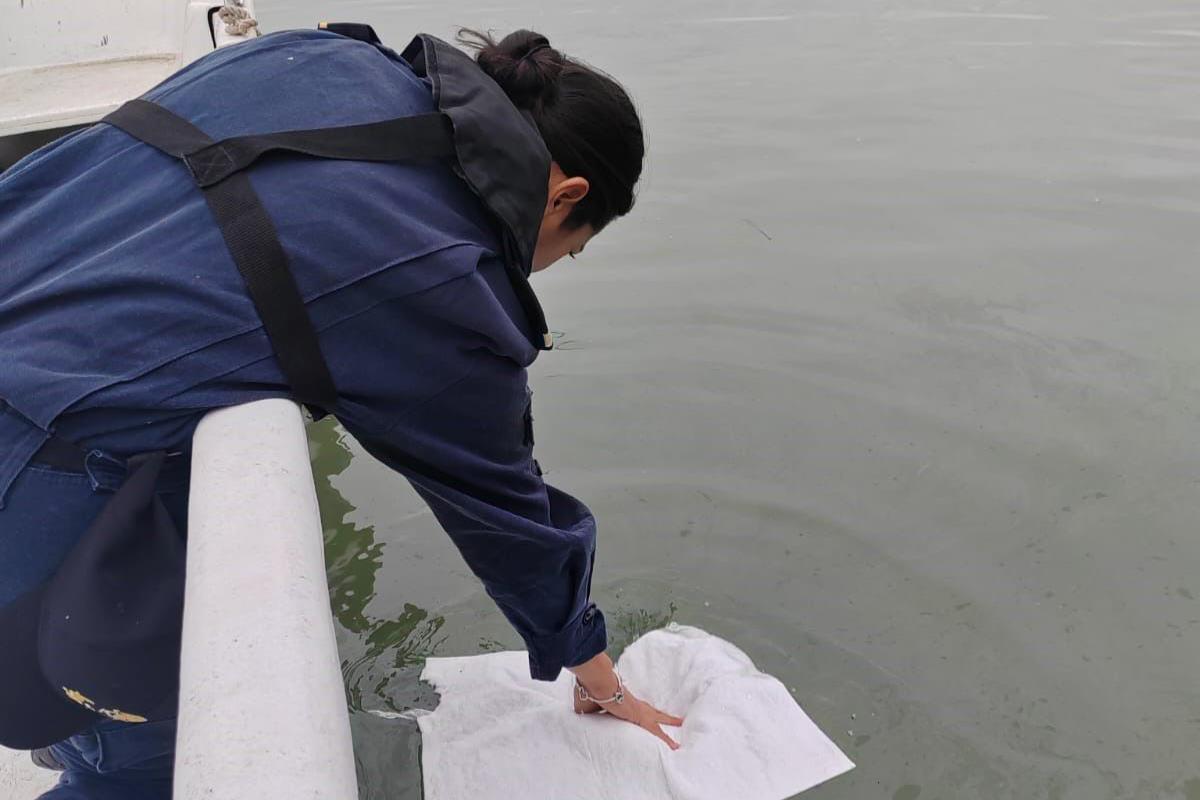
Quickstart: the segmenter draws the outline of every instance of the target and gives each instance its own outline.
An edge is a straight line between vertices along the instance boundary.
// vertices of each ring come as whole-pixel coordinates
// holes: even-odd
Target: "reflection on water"
[[[442,640],[438,637],[445,620],[411,603],[405,603],[403,613],[393,618],[381,619],[370,616],[366,608],[375,594],[375,581],[382,563],[383,543],[376,542],[374,525],[357,526],[349,517],[355,509],[333,485],[332,478],[342,473],[351,463],[351,451],[343,440],[344,434],[331,417],[309,426],[308,432],[314,477],[320,503],[331,604],[338,625],[342,668],[351,709],[358,712],[364,709],[364,693],[369,693],[367,708],[385,707],[394,711],[404,710],[396,705],[390,687],[399,676],[411,683],[413,672],[418,674],[426,657],[433,654]]]
[[[384,709],[399,712],[415,705],[433,707],[432,692],[422,691],[418,678],[425,657],[435,652],[444,620],[411,603],[405,603],[401,614],[388,618],[374,618],[367,607],[374,596],[385,544],[377,541],[374,525],[357,525],[352,518],[355,508],[334,485],[333,479],[343,473],[353,460],[343,432],[330,417],[307,427],[315,483],[320,504],[331,605],[349,707],[361,800],[421,800],[419,733],[414,722],[407,720],[387,720],[362,712],[367,709]]]
[[[383,563],[384,543],[376,541],[374,525],[358,525],[351,516],[356,509],[334,485],[332,479],[349,468],[353,455],[345,440],[346,435],[331,417],[307,427],[314,479],[320,504],[331,605],[339,630],[343,674],[352,711],[383,708],[399,713],[412,705],[397,706],[393,683],[403,674],[400,684],[408,684],[423,666],[425,658],[435,655],[447,637],[442,633],[445,617],[432,614],[409,601],[404,603],[403,612],[392,618],[374,618],[366,608],[375,595],[375,582]],[[630,608],[616,592],[617,605],[609,610],[610,653],[615,657],[641,634],[664,626],[673,620],[678,607],[673,600],[666,600],[664,609]],[[491,653],[515,645],[487,636],[478,637],[478,650]],[[364,705],[364,692],[370,695]]]
[[[666,610],[658,613],[644,609],[621,609],[614,616],[615,624],[610,623],[609,638],[609,651],[614,659],[630,644],[645,633],[662,628],[673,621],[678,608],[674,601],[668,601]]]
[[[398,615],[382,618],[373,616],[369,609],[383,562],[385,543],[376,540],[375,525],[355,523],[356,509],[334,485],[334,479],[346,472],[354,455],[341,428],[330,418],[307,426],[313,473],[321,510],[329,589],[349,706],[362,798],[420,798],[419,734],[412,720],[381,717],[363,712],[382,711],[398,713],[414,707],[435,708],[437,696],[418,679],[426,658],[436,654],[446,641],[446,618],[406,601]],[[610,653],[615,657],[641,634],[664,626],[673,619],[678,607],[673,600],[642,591],[633,592],[632,601],[652,603],[650,607],[631,607],[618,587],[607,615],[610,621]],[[475,644],[469,652],[491,652],[520,647],[510,633],[485,627],[478,631],[468,622],[459,640]]]

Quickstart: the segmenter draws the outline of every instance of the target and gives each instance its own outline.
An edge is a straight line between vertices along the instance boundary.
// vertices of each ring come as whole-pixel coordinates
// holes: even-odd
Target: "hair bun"
[[[559,77],[564,65],[564,58],[542,34],[522,29],[509,34],[497,42],[489,35],[467,30],[459,31],[459,41],[478,50],[476,60],[481,69],[500,85],[516,106],[526,108],[551,103],[557,98]]]

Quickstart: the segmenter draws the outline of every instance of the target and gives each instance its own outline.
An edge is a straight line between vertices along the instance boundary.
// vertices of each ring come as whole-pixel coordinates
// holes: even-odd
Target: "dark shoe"
[[[31,757],[34,764],[41,768],[56,771],[64,771],[65,767],[53,754],[49,748],[42,748],[31,751]]]

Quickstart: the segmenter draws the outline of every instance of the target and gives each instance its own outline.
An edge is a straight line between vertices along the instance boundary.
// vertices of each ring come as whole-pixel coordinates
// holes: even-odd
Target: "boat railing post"
[[[347,708],[336,646],[325,573],[322,531],[301,411],[295,402],[271,399],[211,412],[199,424],[194,436],[174,798],[181,800],[285,798],[356,799],[357,787]]]

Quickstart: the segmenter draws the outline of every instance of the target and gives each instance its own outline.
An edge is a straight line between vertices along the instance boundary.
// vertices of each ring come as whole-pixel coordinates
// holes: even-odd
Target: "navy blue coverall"
[[[371,454],[404,475],[425,500],[527,647],[532,677],[552,681],[563,667],[582,663],[606,647],[604,617],[589,599],[596,523],[583,503],[545,484],[533,457],[527,368],[538,354],[534,334],[505,271],[497,229],[485,206],[445,164],[370,163],[290,157],[256,164],[250,178],[276,226],[338,390],[337,406],[329,410]],[[290,393],[250,299],[202,196],[178,161],[107,125],[97,125],[50,144],[0,175],[0,551],[0,606],[50,575],[95,513],[96,496],[112,488],[95,473],[71,475],[29,463],[51,431],[109,460],[155,450],[188,451],[194,428],[207,410]],[[434,110],[429,84],[391,51],[323,32],[285,32],[219,51],[192,64],[146,95],[214,137],[362,123]],[[186,482],[175,481],[170,508],[183,508]],[[101,797],[95,792],[54,797]]]

